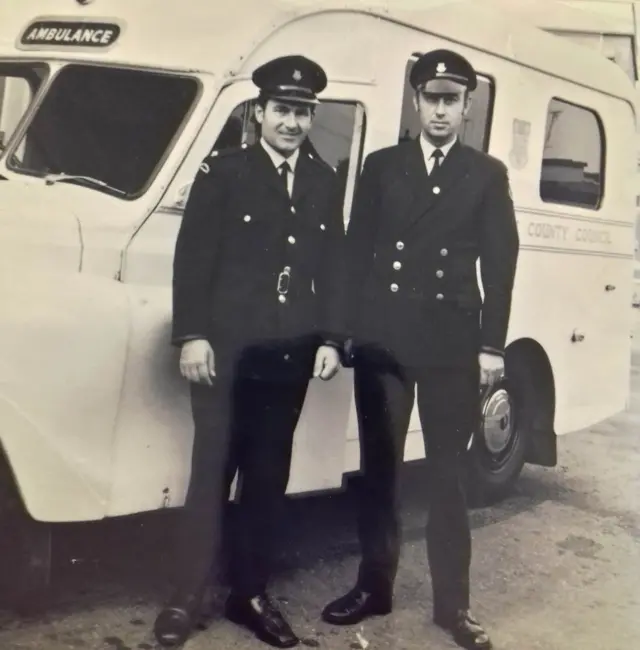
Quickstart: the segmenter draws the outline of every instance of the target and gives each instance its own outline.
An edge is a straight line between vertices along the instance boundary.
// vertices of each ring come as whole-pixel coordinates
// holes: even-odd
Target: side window
[[[40,65],[29,66],[25,65],[14,65],[9,64],[0,66],[0,151],[4,150],[15,131],[22,117],[27,110],[47,72],[46,68]],[[23,152],[24,144],[16,154],[20,156]]]
[[[461,127],[460,140],[467,145],[483,151],[488,150],[491,123],[494,92],[494,86],[491,79],[482,75],[478,75],[478,84],[476,90],[471,95],[471,108]],[[412,67],[417,57],[415,56],[409,60],[405,70],[405,76],[399,137],[399,141],[414,139],[419,136],[421,129],[419,118],[415,110],[413,100],[415,92],[409,81],[409,75]]]
[[[545,202],[599,209],[603,194],[604,133],[600,121],[595,111],[554,98],[549,103],[546,122],[545,139],[540,182],[540,197]]]
[[[302,153],[309,153],[319,157],[336,170],[341,186],[345,208],[345,213],[348,212],[345,199],[351,195],[351,190],[347,195],[347,188],[352,185],[351,179],[359,168],[364,134],[364,111],[361,104],[353,102],[326,101],[317,106],[312,128],[301,148]],[[245,102],[235,108],[220,133],[212,149],[217,150],[237,147],[244,143],[253,146],[260,138],[259,127],[254,118],[254,100]],[[357,159],[352,161],[354,150]]]

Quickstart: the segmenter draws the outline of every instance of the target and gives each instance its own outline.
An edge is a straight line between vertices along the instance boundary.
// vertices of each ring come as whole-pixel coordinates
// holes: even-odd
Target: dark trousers
[[[190,482],[178,534],[175,584],[179,596],[198,593],[213,574],[221,551],[223,515],[229,496],[229,489],[237,468],[239,470],[240,490],[230,561],[231,567],[230,575],[232,591],[240,596],[252,597],[263,592],[266,588],[271,568],[275,532],[279,531],[280,515],[289,478],[293,437],[306,395],[308,380],[275,382],[237,377],[233,379],[216,379],[213,387],[191,384],[191,402],[195,428]]]
[[[464,457],[476,421],[479,405],[479,373],[477,367],[408,369],[392,364],[369,361],[364,358],[355,365],[355,397],[359,421],[361,450],[364,473],[358,482],[359,520],[358,525],[362,554],[358,583],[365,591],[388,593],[392,590],[400,554],[400,531],[398,495],[398,476],[403,460],[405,442],[417,384],[419,412],[427,454],[426,470],[428,474],[428,521],[426,529],[427,554],[431,573],[435,610],[445,615],[469,607],[469,571],[471,555],[471,542],[466,501],[462,479]]]

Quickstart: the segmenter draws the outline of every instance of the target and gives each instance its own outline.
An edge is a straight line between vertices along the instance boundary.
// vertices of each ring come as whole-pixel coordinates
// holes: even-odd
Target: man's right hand
[[[192,382],[197,383],[211,385],[213,384],[212,379],[215,375],[215,363],[214,352],[209,342],[205,339],[197,339],[186,342],[182,345],[180,359],[180,370],[183,377]]]

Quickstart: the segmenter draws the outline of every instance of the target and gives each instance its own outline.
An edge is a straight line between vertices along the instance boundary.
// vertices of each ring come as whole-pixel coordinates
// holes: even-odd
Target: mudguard
[[[130,308],[127,295],[122,285],[112,280],[58,270],[53,271],[17,265],[10,275],[5,264],[0,264],[0,303],[3,307],[0,322],[0,441],[27,511],[37,520],[54,522],[99,519],[105,515],[111,483],[113,436],[121,394],[130,322]]]

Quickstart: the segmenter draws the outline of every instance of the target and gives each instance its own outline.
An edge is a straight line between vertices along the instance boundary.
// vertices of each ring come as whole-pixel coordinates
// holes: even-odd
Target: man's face
[[[459,131],[463,120],[470,108],[470,101],[464,85],[448,80],[430,80],[421,90],[417,92],[414,98],[414,105],[419,115],[423,131],[428,140],[437,146],[441,146],[449,142]]]
[[[288,156],[298,149],[311,129],[314,113],[312,105],[293,103],[269,99],[264,107],[256,104],[255,115],[257,122],[261,125],[262,135],[268,144],[283,155]]]

